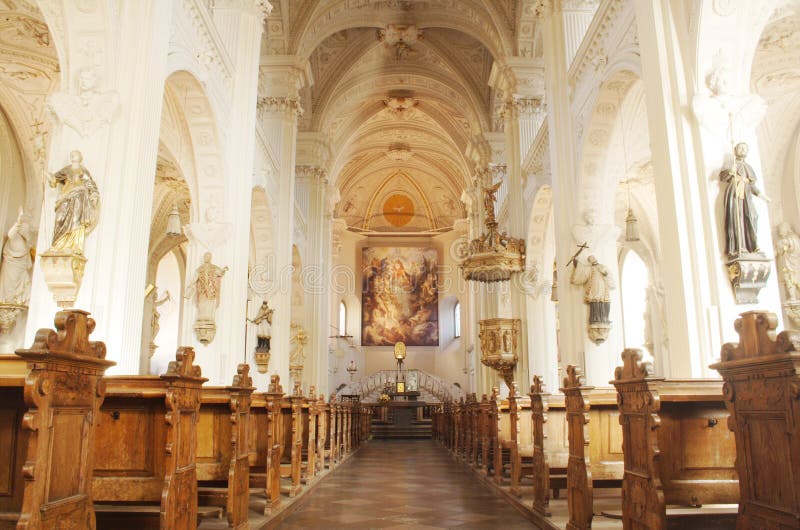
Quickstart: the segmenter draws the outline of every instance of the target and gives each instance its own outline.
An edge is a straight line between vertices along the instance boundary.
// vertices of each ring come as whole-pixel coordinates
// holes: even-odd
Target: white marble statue
[[[28,218],[21,210],[17,220],[7,233],[7,238],[2,247],[2,260],[0,260],[0,303],[7,303],[19,305],[27,305],[30,288],[30,275],[32,267],[31,249],[32,245],[31,236],[31,229]]]
[[[196,271],[195,275],[191,282],[187,285],[184,296],[188,299],[194,299],[197,309],[196,322],[215,323],[215,310],[219,306],[221,282],[222,278],[227,271],[228,267],[220,267],[211,263],[212,255],[209,251],[204,254],[204,262]]]
[[[786,301],[800,301],[800,237],[787,222],[783,222],[778,225],[777,230],[778,239],[775,247],[778,268],[784,285]]]
[[[158,289],[154,287],[152,294],[153,306],[153,310],[151,318],[150,355],[153,356],[157,347],[155,340],[160,330],[160,313],[157,308],[161,306],[172,299],[169,291],[166,290],[160,301],[158,295]]]

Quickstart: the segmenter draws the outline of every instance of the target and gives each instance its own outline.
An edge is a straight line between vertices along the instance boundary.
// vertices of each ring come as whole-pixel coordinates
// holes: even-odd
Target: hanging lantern
[[[182,234],[182,230],[180,216],[177,204],[174,204],[172,209],[168,216],[167,225],[166,236],[178,236]]]
[[[632,209],[629,206],[628,213],[626,219],[626,233],[625,240],[628,242],[632,242],[639,241],[638,224],[638,220],[635,215]]]

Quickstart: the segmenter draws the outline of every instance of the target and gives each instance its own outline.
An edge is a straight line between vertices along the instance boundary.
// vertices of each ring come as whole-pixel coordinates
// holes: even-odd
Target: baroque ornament
[[[776,259],[781,282],[784,288],[785,299],[783,306],[787,316],[794,328],[800,328],[800,238],[788,222],[781,222],[777,228]]]
[[[103,127],[111,123],[119,108],[119,97],[116,91],[101,92],[97,87],[97,74],[94,69],[86,68],[79,72],[78,87],[78,94],[70,94],[63,92],[53,93],[48,102],[48,106],[63,123],[76,131],[83,139],[97,132]]]
[[[492,282],[509,280],[512,273],[523,271],[525,266],[525,244],[524,239],[511,238],[505,232],[498,233],[498,223],[495,217],[494,206],[496,199],[496,194],[502,182],[501,181],[488,188],[483,188],[484,196],[484,205],[486,213],[486,232],[470,242],[468,257],[461,263],[464,279],[487,283]]]

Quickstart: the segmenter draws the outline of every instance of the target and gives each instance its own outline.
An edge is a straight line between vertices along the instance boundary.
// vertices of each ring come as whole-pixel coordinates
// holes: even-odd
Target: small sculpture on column
[[[727,184],[724,194],[724,223],[726,238],[726,248],[728,270],[737,304],[750,304],[757,303],[758,292],[766,285],[770,270],[769,260],[764,253],[759,250],[757,239],[757,224],[758,216],[753,198],[757,196],[768,202],[770,199],[759,190],[755,183],[756,179],[755,171],[745,160],[748,153],[748,145],[740,142],[734,149],[734,161],[731,169],[726,169],[720,172],[720,179]]]
[[[155,339],[160,330],[160,314],[158,310],[158,307],[171,300],[171,295],[167,289],[162,297],[159,301],[158,295],[158,291],[155,286],[152,293],[153,301],[153,310],[151,318],[151,331],[149,348],[150,352],[150,357],[152,358],[158,346],[155,343]]]
[[[778,225],[777,231],[778,239],[776,243],[776,256],[779,274],[784,287],[785,300],[783,305],[787,315],[794,328],[800,328],[800,238],[786,221]]]
[[[611,322],[609,318],[610,310],[610,291],[616,288],[615,283],[607,268],[599,263],[593,255],[588,257],[587,263],[578,263],[578,256],[584,247],[582,246],[578,253],[572,259],[573,270],[571,276],[571,283],[584,286],[584,303],[589,306],[588,333],[589,339],[596,344],[601,344],[607,339],[611,326]]]
[[[302,374],[304,367],[305,356],[304,347],[308,341],[308,337],[303,327],[298,324],[292,324],[293,333],[290,341],[296,344],[290,354],[290,364],[289,369],[291,377],[294,383],[297,384],[301,381]]]
[[[75,150],[70,153],[70,163],[49,177],[49,187],[59,188],[59,194],[55,204],[55,221],[51,247],[41,255],[41,263],[46,282],[59,306],[65,308],[72,307],[81,284],[87,259],[84,255],[85,239],[96,226],[99,218],[100,196],[97,186],[83,163],[82,152]]]
[[[30,284],[30,275],[32,267],[31,246],[31,232],[28,217],[21,209],[17,220],[8,231],[6,240],[2,246],[2,258],[0,262],[0,336],[13,332],[19,314],[26,310],[29,296]]]
[[[256,316],[252,319],[247,320],[257,326],[257,343],[254,357],[259,373],[267,373],[270,356],[270,346],[272,317],[274,310],[268,307],[268,301],[264,300]]]
[[[221,281],[228,268],[215,265],[211,262],[212,254],[207,251],[204,255],[204,262],[197,270],[193,279],[187,286],[184,297],[188,299],[194,298],[197,310],[194,328],[198,341],[205,345],[213,341],[216,329],[215,316],[216,309],[219,305],[220,297]]]

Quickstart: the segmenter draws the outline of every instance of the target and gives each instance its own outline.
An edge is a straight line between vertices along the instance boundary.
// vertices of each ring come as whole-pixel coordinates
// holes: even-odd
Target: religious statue
[[[70,153],[70,164],[53,174],[49,179],[50,188],[60,187],[59,195],[56,201],[55,208],[56,217],[51,248],[49,252],[66,251],[72,254],[82,255],[84,250],[85,238],[96,226],[98,219],[100,198],[98,189],[88,170],[82,164],[83,159],[80,151],[75,150]]]
[[[151,318],[150,352],[150,356],[153,356],[157,347],[155,343],[155,339],[160,330],[160,315],[158,308],[171,299],[171,295],[167,289],[160,300],[159,300],[157,287],[154,287],[152,292],[153,304],[153,310]]]
[[[270,348],[271,331],[272,317],[274,310],[268,307],[268,302],[264,300],[256,316],[252,319],[247,320],[257,326],[257,341],[256,352],[269,352]]]
[[[610,291],[616,287],[612,277],[606,267],[600,264],[594,256],[590,255],[586,263],[579,263],[576,254],[571,261],[573,268],[570,281],[575,285],[584,285],[584,301],[589,307],[589,319],[588,334],[590,339],[596,344],[600,344],[606,340],[610,327],[611,322],[609,318],[610,310]]]
[[[190,299],[194,297],[197,311],[194,329],[199,341],[204,344],[210,343],[213,339],[216,330],[215,319],[215,310],[219,306],[221,282],[222,278],[227,271],[228,267],[220,267],[211,263],[212,255],[209,251],[204,256],[204,262],[197,270],[194,277],[185,290],[185,298]]]
[[[720,179],[727,184],[724,196],[725,226],[726,238],[726,253],[731,258],[759,252],[757,241],[757,213],[753,200],[753,196],[758,196],[769,203],[769,198],[764,195],[755,184],[756,178],[754,170],[745,160],[748,153],[748,146],[744,143],[740,143],[735,146],[733,168],[720,171]]]
[[[6,240],[2,247],[2,260],[0,260],[0,303],[6,303],[24,306],[28,302],[32,264],[31,250],[32,244],[31,239],[32,235],[28,217],[21,209],[17,220],[8,231]]]
[[[308,336],[303,327],[298,324],[290,324],[293,332],[290,342],[293,342],[297,345],[290,351],[290,364],[289,369],[291,377],[295,384],[299,383],[301,378],[304,367],[305,357],[304,347],[308,340]]]
[[[776,254],[777,262],[784,286],[787,301],[796,301],[800,300],[800,238],[793,230],[788,222],[781,222],[777,228],[778,240],[776,246]]]
[[[484,205],[486,212],[487,220],[495,221],[495,211],[496,194],[502,184],[502,180],[492,186],[483,188],[484,194]]]

